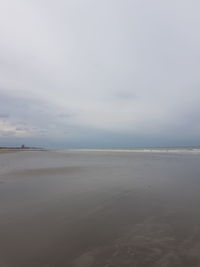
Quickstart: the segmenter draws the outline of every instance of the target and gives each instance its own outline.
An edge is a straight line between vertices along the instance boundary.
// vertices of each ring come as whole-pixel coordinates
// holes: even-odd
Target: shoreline
[[[49,151],[48,149],[42,148],[0,148],[0,153],[16,152],[25,151]]]

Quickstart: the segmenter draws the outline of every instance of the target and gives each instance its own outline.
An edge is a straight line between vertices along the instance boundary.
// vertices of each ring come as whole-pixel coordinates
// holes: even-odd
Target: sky
[[[24,143],[30,146],[63,147],[118,147],[141,146],[169,146],[200,145],[200,18],[199,14],[200,4],[199,0],[90,0],[0,0],[0,146],[15,146]]]

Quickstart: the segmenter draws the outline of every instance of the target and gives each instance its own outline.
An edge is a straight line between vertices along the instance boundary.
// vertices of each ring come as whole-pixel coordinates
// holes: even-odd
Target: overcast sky
[[[82,147],[188,145],[200,145],[200,18],[199,14],[200,6],[200,1],[194,0],[69,0],[0,0],[0,146],[7,145],[19,145],[23,143],[30,145],[43,145],[53,147]]]

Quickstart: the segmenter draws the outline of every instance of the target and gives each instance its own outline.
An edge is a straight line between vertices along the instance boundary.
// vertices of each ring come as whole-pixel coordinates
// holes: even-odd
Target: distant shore
[[[0,147],[0,153],[12,152],[23,151],[47,151],[47,149],[46,148],[36,147],[23,147],[25,148],[19,147]]]

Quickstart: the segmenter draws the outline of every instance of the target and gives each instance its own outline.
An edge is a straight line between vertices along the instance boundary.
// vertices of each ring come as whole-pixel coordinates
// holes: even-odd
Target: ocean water
[[[24,151],[0,154],[0,267],[72,266],[81,267],[98,267],[103,266],[128,267],[173,267],[200,266],[200,214],[199,210],[200,200],[200,153],[199,148],[194,148],[110,149],[91,149],[52,151]]]
[[[93,152],[97,151],[95,152],[142,152],[149,153],[147,152],[154,153],[196,153],[200,153],[200,147],[198,146],[186,146],[182,147],[178,146],[180,147],[141,147],[133,148],[135,147],[119,148],[93,148],[87,149],[89,148],[75,149],[65,149],[59,150],[60,152],[71,151]]]

